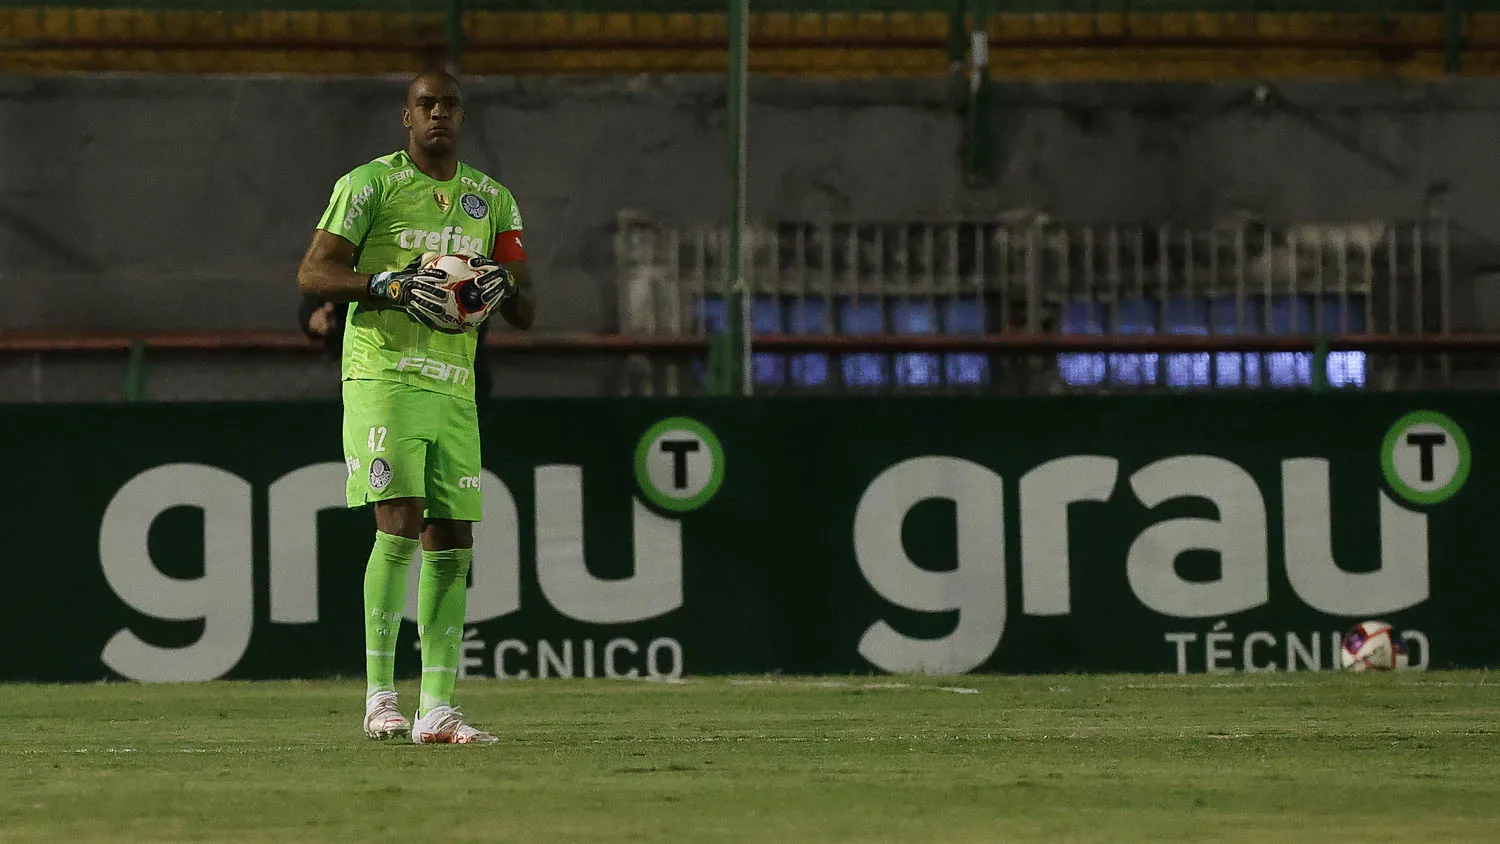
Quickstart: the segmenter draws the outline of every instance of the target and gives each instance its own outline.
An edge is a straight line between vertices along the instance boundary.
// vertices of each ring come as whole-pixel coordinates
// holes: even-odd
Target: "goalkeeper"
[[[458,81],[443,72],[427,72],[411,81],[401,121],[410,132],[406,148],[357,167],[338,180],[297,274],[301,292],[348,305],[342,348],[343,448],[349,471],[345,493],[350,507],[373,504],[376,534],[363,579],[367,680],[364,732],[375,740],[409,735],[417,743],[495,742],[495,736],[468,725],[452,702],[465,617],[467,578],[472,558],[472,524],[481,518],[481,453],[474,393],[475,331],[457,331],[438,318],[447,291],[441,271],[421,269],[423,254],[470,254],[483,301],[514,327],[524,329],[534,322],[536,305],[521,237],[522,219],[512,194],[490,177],[458,160],[458,143],[465,117]],[[399,708],[393,679],[396,643],[404,608],[408,565],[421,547],[418,617],[422,669],[416,718],[409,722]]]

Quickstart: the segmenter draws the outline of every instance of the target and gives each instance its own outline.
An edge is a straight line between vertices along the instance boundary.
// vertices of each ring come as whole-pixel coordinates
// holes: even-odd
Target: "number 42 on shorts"
[[[373,453],[385,451],[385,442],[387,435],[387,428],[383,426],[370,427],[367,444],[368,450]]]

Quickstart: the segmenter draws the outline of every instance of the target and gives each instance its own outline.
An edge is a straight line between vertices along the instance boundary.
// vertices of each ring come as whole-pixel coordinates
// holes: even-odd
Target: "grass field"
[[[352,682],[224,683],[193,685],[0,686],[0,708],[11,720],[0,749],[0,840],[569,841],[675,841],[872,842],[1210,840],[1223,841],[1500,841],[1500,678],[1480,672],[1392,675],[1323,674],[1171,677],[1101,676],[914,678],[704,678],[673,684],[621,681],[460,681],[460,704],[475,723],[495,729],[502,742],[484,747],[430,747],[366,741],[358,730],[363,685]]]

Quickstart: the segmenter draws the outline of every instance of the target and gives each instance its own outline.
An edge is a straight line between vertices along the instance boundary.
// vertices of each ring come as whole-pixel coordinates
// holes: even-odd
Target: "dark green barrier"
[[[1500,665],[1487,623],[1500,586],[1489,534],[1500,493],[1487,445],[1500,440],[1500,403],[1481,395],[1255,396],[714,400],[546,400],[491,403],[483,408],[486,509],[471,588],[468,675],[595,676],[726,672],[1307,670],[1334,666],[1336,637],[1358,620],[1384,618],[1406,633],[1417,667]],[[344,510],[337,406],[0,407],[14,490],[6,509],[9,649],[0,666],[1,680],[179,679],[299,677],[362,673],[361,576],[373,529],[369,512]],[[399,672],[409,677],[416,660],[414,624],[406,626]]]

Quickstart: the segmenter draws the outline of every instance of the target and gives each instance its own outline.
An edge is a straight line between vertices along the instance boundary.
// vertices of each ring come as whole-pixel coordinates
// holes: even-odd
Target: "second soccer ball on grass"
[[[1356,671],[1392,671],[1407,668],[1408,653],[1404,641],[1399,638],[1390,624],[1382,621],[1366,621],[1358,624],[1343,638],[1340,654],[1341,664],[1344,669]]]

